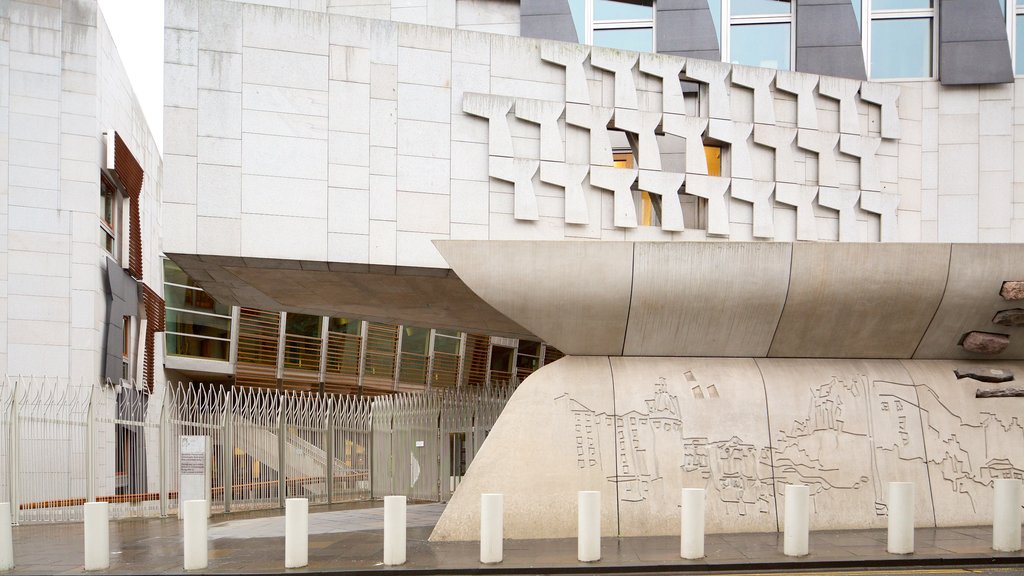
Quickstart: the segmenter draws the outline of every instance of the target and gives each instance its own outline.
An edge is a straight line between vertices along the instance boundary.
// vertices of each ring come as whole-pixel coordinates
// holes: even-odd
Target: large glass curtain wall
[[[225,361],[229,359],[232,320],[230,307],[217,303],[190,278],[172,260],[164,260],[164,289],[166,324],[166,353],[171,355],[186,356]]]

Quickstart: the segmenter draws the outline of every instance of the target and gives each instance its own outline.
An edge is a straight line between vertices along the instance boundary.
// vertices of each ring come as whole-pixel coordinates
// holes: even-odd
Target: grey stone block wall
[[[1013,81],[1013,71],[1006,30],[1005,17],[995,1],[965,0],[940,0],[938,17],[939,65],[939,80],[945,85],[1008,83]]]
[[[867,79],[861,42],[861,32],[850,0],[797,0],[795,28],[796,34],[796,59],[795,63],[797,71],[858,79]]]
[[[656,7],[656,46],[659,53],[713,60],[721,60],[720,45],[707,0],[658,0]]]
[[[583,42],[577,36],[568,1],[564,0],[521,0],[520,5],[520,31],[522,36],[527,37],[572,42]]]

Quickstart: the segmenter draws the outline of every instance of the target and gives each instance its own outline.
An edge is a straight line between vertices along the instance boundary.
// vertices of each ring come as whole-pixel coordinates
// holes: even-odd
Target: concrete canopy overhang
[[[350,318],[434,328],[443,328],[505,336],[535,338],[531,333],[496,310],[477,296],[449,269],[366,265],[171,253],[167,255],[216,300],[224,304],[308,314]]]
[[[1024,359],[1024,327],[996,326],[991,321],[998,310],[1023,307],[998,295],[1003,281],[1024,279],[1024,245],[1000,244],[692,242],[639,242],[435,241],[435,245],[458,276],[483,300],[543,340],[573,355],[810,358],[974,359],[994,357],[970,352],[958,345],[964,334],[974,331],[1008,334],[1010,345],[995,357],[1001,360]]]

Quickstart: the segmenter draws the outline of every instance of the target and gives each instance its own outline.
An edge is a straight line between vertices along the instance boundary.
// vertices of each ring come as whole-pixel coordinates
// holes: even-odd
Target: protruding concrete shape
[[[880,215],[880,242],[899,242],[899,231],[897,217],[900,198],[898,194],[865,190],[861,192],[860,205],[864,211]]]
[[[1000,288],[1007,279],[1024,279],[1024,244],[953,244],[951,258],[949,262],[949,277],[945,285],[945,296],[916,353],[914,358],[937,359],[966,359],[978,357],[958,345],[960,336],[969,331],[991,329],[989,322],[997,312],[1007,308],[1007,302],[999,297]],[[1012,338],[1009,346],[1000,357],[1024,358],[1024,338]]]
[[[729,216],[729,203],[726,195],[730,182],[729,178],[692,174],[687,177],[686,193],[695,196],[708,200],[708,219],[707,234],[726,236],[730,235]]]
[[[685,139],[686,161],[686,174],[708,175],[707,158],[704,149],[703,136],[708,124],[708,119],[672,114],[663,114],[663,132]]]
[[[972,331],[965,334],[962,338],[960,344],[967,351],[979,354],[986,354],[993,355],[1002,353],[1010,343],[1009,335],[1005,334],[994,333],[978,331]]]
[[[799,129],[797,147],[816,153],[818,157],[818,182],[819,186],[836,187],[840,185],[839,169],[835,151],[841,136],[837,133],[820,132],[811,130]]]
[[[859,114],[857,107],[856,98],[862,83],[858,80],[828,76],[820,76],[818,89],[820,94],[838,101],[840,109],[840,133],[861,135],[861,128]]]
[[[880,138],[847,134],[842,134],[840,141],[840,149],[842,153],[860,158],[860,189],[867,191],[882,191],[882,186],[879,178],[876,154],[881,142]]]
[[[614,355],[622,354],[632,280],[633,244],[613,242],[542,242],[520,241],[484,242],[436,241],[435,246],[458,276],[477,294],[501,312],[529,325],[530,332],[543,341],[550,342],[568,354],[578,353]],[[509,511],[513,505],[511,492],[496,486],[488,489],[505,493],[509,499]]]
[[[713,138],[729,144],[730,148],[730,175],[734,178],[752,179],[755,177],[750,155],[750,146],[749,141],[754,124],[720,119],[710,119],[708,127],[708,135]]]
[[[395,566],[405,564],[407,555],[407,539],[406,496],[384,496],[384,523],[383,562],[385,566]]]
[[[662,112],[643,112],[634,110],[616,109],[612,124],[615,128],[635,135],[638,145],[638,167],[643,170],[662,170],[661,155],[656,137],[656,133],[662,122]]]
[[[775,125],[774,99],[771,89],[772,82],[777,74],[774,69],[739,65],[732,65],[732,84],[750,88],[753,92],[753,123]]]
[[[774,224],[774,202],[772,198],[776,186],[775,182],[755,181],[733,177],[731,184],[731,197],[736,200],[740,200],[752,204],[753,208],[753,237],[770,239],[775,237]]]
[[[598,166],[592,166],[590,173],[590,182],[592,186],[613,192],[613,221],[615,226],[621,228],[636,228],[638,224],[635,206],[632,195],[632,186],[637,178],[637,168],[622,168]]]
[[[571,224],[589,224],[589,212],[583,187],[583,183],[589,172],[591,166],[567,164],[559,162],[541,162],[540,169],[540,177],[542,181],[563,187],[565,194],[565,222]]]
[[[682,173],[666,172],[640,169],[639,174],[639,187],[650,194],[658,195],[661,199],[661,226],[664,231],[683,231],[685,228],[679,194],[686,175]]]
[[[500,563],[503,559],[503,529],[504,515],[502,494],[482,494],[480,504],[481,509],[480,520],[480,562],[485,564]]]
[[[814,212],[813,203],[818,193],[818,187],[782,182],[777,182],[775,192],[775,198],[777,202],[791,206],[796,209],[796,240],[813,241],[818,239],[817,224]]]
[[[819,79],[817,75],[786,71],[777,71],[776,76],[776,88],[797,96],[797,125],[798,129],[818,130],[817,106],[814,91],[818,85]]]
[[[889,482],[888,487],[888,497],[887,508],[888,518],[887,541],[887,551],[892,554],[909,554],[914,552],[915,503],[914,493],[916,489],[913,482]]]
[[[747,355],[762,356],[767,354],[784,305],[789,281],[789,268],[792,256],[791,245],[783,243],[760,243],[743,246],[733,242],[675,243],[653,242],[636,244],[633,262],[633,278],[628,328],[623,353],[627,355],[670,356],[701,356],[713,354],[731,357]]]
[[[966,368],[964,369],[958,368],[954,370],[954,374],[958,380],[967,378],[982,382],[991,383],[1002,383],[1014,380],[1014,375],[1012,371],[992,368]]]
[[[536,160],[517,158],[507,158],[492,156],[489,160],[489,175],[494,178],[513,183],[514,187],[514,218],[518,220],[539,220],[536,195],[533,185],[533,179],[539,168],[540,162]]]
[[[514,99],[510,97],[496,96],[488,94],[467,93],[463,96],[463,111],[469,114],[488,119],[489,123],[489,132],[488,147],[490,155],[511,158],[515,155],[508,121],[508,115],[514,105]]]
[[[705,488],[683,488],[681,494],[680,558],[693,560],[703,558],[705,553]]]
[[[639,65],[641,72],[660,78],[662,82],[662,112],[667,113],[686,115],[686,111],[684,98],[681,88],[680,75],[686,63],[685,58],[645,52],[640,54]]]
[[[708,114],[709,118],[731,119],[731,108],[730,85],[728,80],[731,70],[731,65],[725,63],[700,59],[689,59],[686,66],[685,75],[690,79],[707,85],[708,93]]]
[[[775,357],[850,357],[852,349],[857,351],[856,357],[883,358],[908,358],[913,354],[943,296],[950,253],[950,245],[930,244],[795,243],[793,247],[793,265],[786,304],[770,352]]]
[[[591,65],[596,68],[612,72],[615,78],[614,103],[614,108],[637,109],[638,104],[633,72],[638,60],[638,54],[635,52],[599,47],[594,46],[591,50]]]
[[[784,555],[797,557],[806,556],[809,552],[809,486],[802,484],[787,484],[785,488]]]
[[[597,166],[614,166],[613,153],[608,128],[615,109],[577,104],[567,104],[566,113],[566,122],[571,125],[586,129],[590,132],[590,164]]]
[[[1013,309],[1003,310],[996,313],[992,320],[993,323],[1001,326],[1018,327],[1024,327],[1024,309],[1018,308]]]
[[[898,85],[869,82],[862,82],[860,93],[862,100],[876,104],[880,107],[880,117],[881,121],[880,134],[882,138],[896,139],[900,138],[900,119],[897,104],[901,90]]]
[[[578,546],[578,561],[583,562],[595,562],[601,559],[601,491],[579,491],[578,496],[578,524],[577,534]]]
[[[1020,478],[998,478],[993,481],[994,485],[993,524],[993,550],[1001,552],[1017,552],[1021,550],[1021,526],[1022,522],[1021,503],[1021,492],[1022,484]]]
[[[566,103],[590,104],[590,92],[584,64],[590,53],[590,47],[584,44],[542,42],[541,47],[541,59],[561,66],[565,69],[565,79]]]
[[[1005,300],[1009,301],[1024,300],[1024,280],[1003,281],[1000,290],[1000,296]]]
[[[775,149],[775,181],[781,184],[782,182],[801,184],[806,180],[796,164],[797,156],[794,141],[797,135],[797,130],[793,128],[756,124],[754,130],[754,142]]]
[[[565,140],[560,128],[559,121],[564,109],[563,103],[530,99],[519,98],[515,99],[515,117],[540,126],[540,160],[562,162],[565,158]]]
[[[858,242],[856,208],[861,195],[859,190],[820,186],[818,194],[818,205],[835,210],[839,213],[839,233],[838,238],[840,242]]]

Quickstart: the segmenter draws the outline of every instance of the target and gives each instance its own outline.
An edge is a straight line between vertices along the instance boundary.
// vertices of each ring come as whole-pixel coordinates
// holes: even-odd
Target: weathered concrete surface
[[[846,529],[885,526],[888,481],[910,481],[916,483],[916,523],[918,527],[973,525],[989,522],[991,480],[1024,467],[1024,399],[986,400],[956,380],[955,370],[995,369],[1012,372],[1024,369],[1023,362],[962,361],[579,357],[567,357],[534,373],[520,386],[482,447],[432,535],[432,540],[472,540],[478,538],[480,493],[501,491],[506,497],[505,531],[508,538],[574,537],[576,490],[601,490],[604,500],[603,533],[627,536],[679,534],[679,494],[682,487],[706,488],[709,533],[780,530],[785,484],[802,483],[811,486],[811,529]]]

